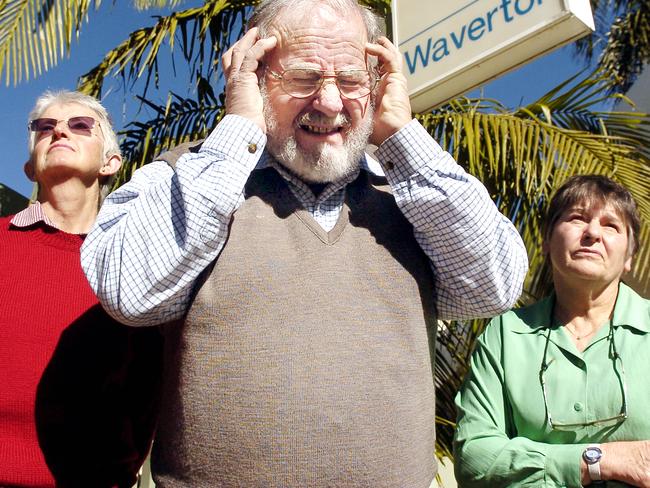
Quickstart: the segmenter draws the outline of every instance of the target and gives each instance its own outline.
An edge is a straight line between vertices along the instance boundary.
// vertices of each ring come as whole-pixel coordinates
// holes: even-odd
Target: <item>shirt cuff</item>
[[[227,155],[230,160],[241,163],[241,166],[247,168],[247,174],[254,168],[263,153],[267,140],[266,136],[256,124],[245,118],[238,115],[227,114],[218,124],[204,142],[199,152],[208,152],[220,155]]]
[[[404,127],[383,142],[374,154],[375,158],[381,163],[389,180],[406,180],[415,173],[427,174],[427,167],[431,168],[432,161],[436,166],[439,161],[446,159],[447,154],[415,118]],[[455,162],[449,157],[455,167]]]
[[[588,444],[559,444],[551,446],[546,454],[546,461],[545,470],[547,478],[554,483],[549,486],[581,486],[581,459],[582,453]]]

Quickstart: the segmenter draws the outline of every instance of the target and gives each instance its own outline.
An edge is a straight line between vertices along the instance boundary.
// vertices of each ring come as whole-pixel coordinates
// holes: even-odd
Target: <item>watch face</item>
[[[602,456],[602,452],[600,448],[596,447],[588,447],[584,452],[583,456],[585,460],[588,464],[593,464],[599,461]]]

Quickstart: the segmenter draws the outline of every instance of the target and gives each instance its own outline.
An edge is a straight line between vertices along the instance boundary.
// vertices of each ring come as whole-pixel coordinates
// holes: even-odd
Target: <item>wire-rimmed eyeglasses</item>
[[[101,131],[101,124],[91,116],[74,116],[67,119],[58,120],[54,118],[39,118],[28,121],[28,129],[31,131],[46,135],[53,132],[60,122],[66,122],[67,125],[70,131],[76,134],[90,135],[95,125],[99,126]]]
[[[326,78],[333,78],[342,96],[348,99],[358,99],[369,95],[375,87],[379,78],[369,70],[357,69],[334,71],[327,71],[305,68],[291,68],[283,71],[279,74],[267,68],[267,73],[280,82],[281,87],[285,93],[295,98],[307,98],[318,92],[322,86]]]
[[[616,425],[626,420],[628,416],[627,397],[627,387],[624,368],[622,359],[616,349],[614,338],[613,328],[610,321],[609,340],[610,347],[609,353],[609,357],[612,361],[615,373],[619,381],[621,389],[622,403],[620,413],[611,417],[576,423],[569,423],[559,422],[553,419],[550,411],[546,386],[545,375],[549,366],[554,360],[554,358],[547,362],[547,352],[550,341],[550,328],[548,334],[541,369],[539,374],[541,383],[545,410],[549,427],[554,430],[570,430],[583,427]]]

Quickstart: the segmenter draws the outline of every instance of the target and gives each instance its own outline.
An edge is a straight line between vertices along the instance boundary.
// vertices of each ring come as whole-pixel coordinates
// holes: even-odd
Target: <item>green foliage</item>
[[[596,30],[593,35],[582,39],[576,43],[577,51],[580,55],[590,60],[601,50],[598,61],[599,67],[603,73],[607,73],[614,82],[609,88],[612,92],[626,93],[637,77],[642,71],[645,65],[650,64],[650,0],[590,0],[596,24]]]
[[[62,55],[69,52],[73,37],[78,37],[82,25],[87,19],[87,13],[93,3],[97,9],[102,0],[12,0],[0,0],[0,76],[4,72],[5,81],[7,85],[30,79],[30,76],[37,76],[56,64]]]
[[[173,13],[168,16],[160,17],[154,26],[137,30],[118,46],[107,53],[101,63],[80,78],[78,90],[99,97],[106,76],[117,75],[124,77],[128,85],[145,75],[146,80],[142,97],[146,99],[146,93],[152,80],[158,80],[158,57],[163,46],[168,47],[171,55],[175,52],[177,45],[183,60],[191,69],[194,83],[200,83],[202,78],[209,79],[215,75],[219,61],[219,57],[244,30],[247,10],[254,2],[239,0],[230,1],[222,0],[209,0],[199,7]]]
[[[626,92],[643,69],[645,65],[650,63],[650,1],[637,2],[636,8],[625,12],[616,19],[609,32],[607,46],[600,59],[600,67],[612,76],[616,82],[617,91]]]
[[[142,98],[141,101],[155,112],[155,117],[145,123],[134,121],[122,132],[123,138],[121,145],[124,157],[130,164],[123,164],[116,182],[117,187],[130,179],[134,171],[143,165],[153,160],[155,156],[168,149],[184,142],[204,138],[222,117],[224,110],[223,94],[216,98],[209,84],[204,80],[199,89],[199,102],[172,94],[165,106],[158,106]]]

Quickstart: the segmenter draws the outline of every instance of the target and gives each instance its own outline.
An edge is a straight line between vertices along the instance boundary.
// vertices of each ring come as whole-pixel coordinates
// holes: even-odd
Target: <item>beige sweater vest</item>
[[[363,172],[347,189],[346,200],[337,225],[328,233],[303,209],[275,169],[254,170],[246,186],[246,200],[233,216],[228,240],[212,269],[208,269],[183,324],[169,330],[165,400],[154,452],[154,476],[159,488],[272,487],[324,487],[427,488],[435,474],[435,401],[431,354],[435,332],[433,275],[428,260],[414,239],[411,225],[404,219],[384,181]]]

